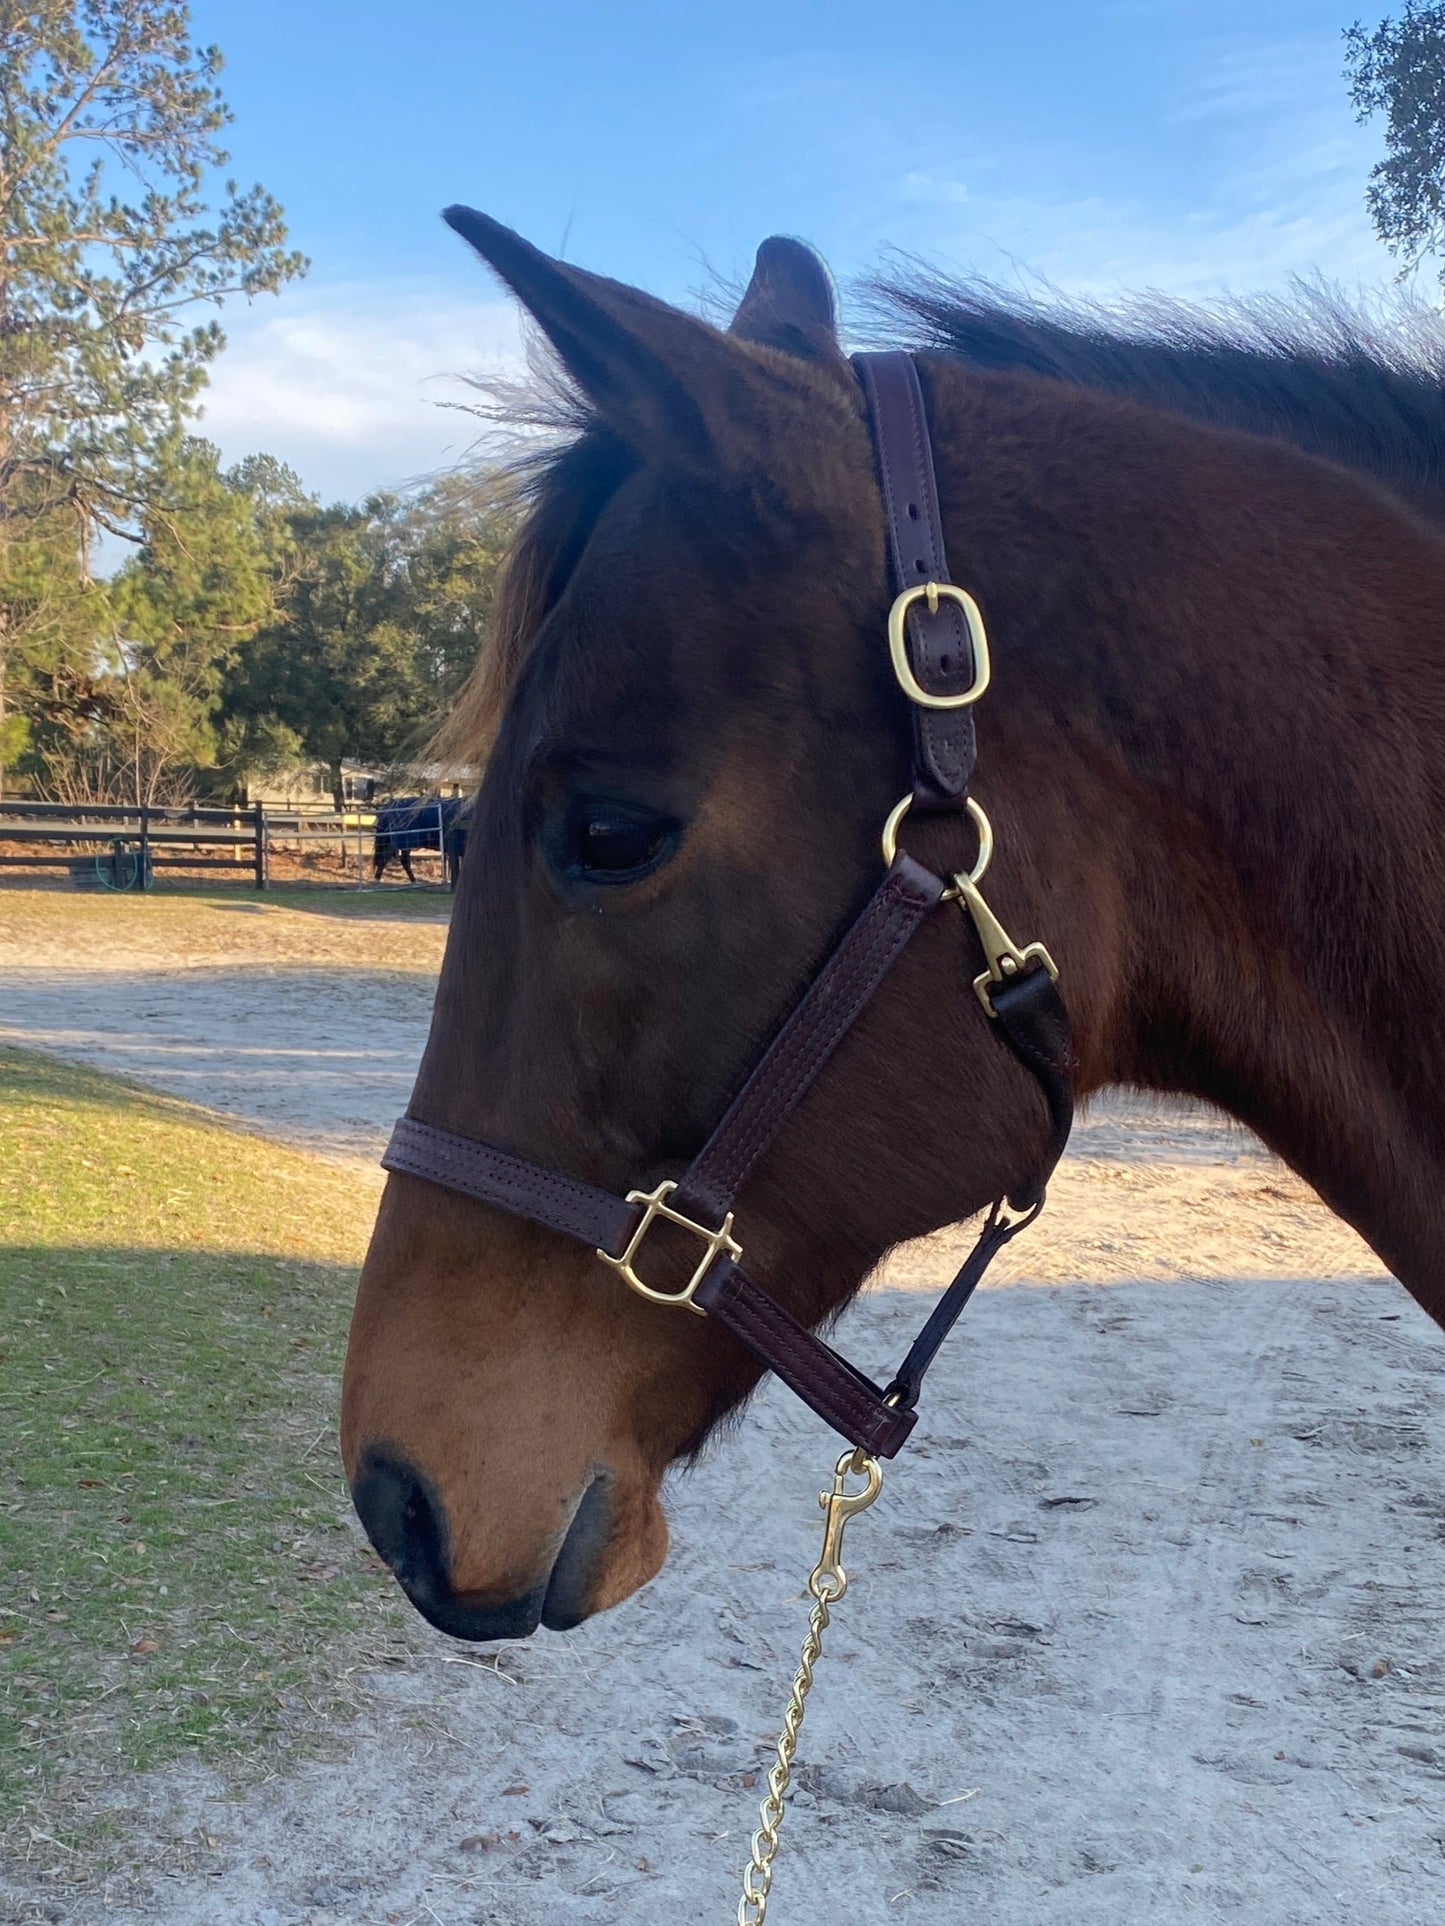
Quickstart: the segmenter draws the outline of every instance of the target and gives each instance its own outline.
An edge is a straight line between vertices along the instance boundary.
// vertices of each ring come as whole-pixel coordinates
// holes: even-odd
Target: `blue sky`
[[[1354,124],[1341,74],[1341,34],[1358,0],[1211,0],[998,6],[970,0],[731,0],[592,0],[408,0],[192,0],[196,33],[224,50],[234,172],[278,194],[313,273],[278,299],[226,311],[232,344],[216,369],[205,428],[231,457],[262,447],[291,460],[324,495],[348,497],[407,480],[462,457],[478,424],[438,404],[466,397],[460,375],[502,368],[518,356],[517,320],[487,275],[436,217],[449,200],[470,201],[553,251],[686,304],[722,281],[745,277],[759,238],[790,231],[818,245],[844,286],[898,249],[1007,280],[1040,275],[1067,289],[1161,288],[1186,293],[1277,287],[1293,273],[1321,272],[1352,287],[1387,283],[1394,266],[1371,232],[1362,197],[1381,136]]]

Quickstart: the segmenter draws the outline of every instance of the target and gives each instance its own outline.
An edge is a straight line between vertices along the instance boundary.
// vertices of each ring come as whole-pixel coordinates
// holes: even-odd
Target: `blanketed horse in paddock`
[[[412,851],[423,849],[442,853],[450,887],[455,891],[466,841],[466,799],[458,797],[418,796],[397,798],[377,806],[373,850],[373,880],[378,883],[392,860],[399,860],[409,883],[417,881],[411,862]]]
[[[1437,377],[1358,341],[1171,321],[1146,341],[921,285],[898,297],[915,340],[953,576],[977,598],[993,641],[993,686],[978,710],[976,791],[999,835],[988,898],[1007,929],[1046,935],[1072,1020],[1080,1097],[1116,1084],[1206,1099],[1249,1126],[1362,1234],[1431,1315],[1445,1319],[1445,887],[1436,851],[1445,804],[1445,410]],[[728,332],[539,252],[479,214],[453,220],[529,309],[578,389],[586,418],[545,471],[510,566],[497,628],[461,717],[486,765],[412,1116],[620,1194],[679,1174],[878,880],[878,827],[907,786],[908,709],[881,640],[890,608],[885,523],[860,385],[838,344],[827,276],[798,243],[770,241]],[[659,1483],[755,1386],[762,1367],[717,1321],[648,1304],[580,1243],[415,1176],[392,1175],[383,1198],[353,1320],[342,1413],[345,1462],[366,1527],[418,1608],[450,1632],[481,1639],[574,1624],[646,1583],[667,1549]],[[1050,1127],[1037,1084],[965,1003],[980,960],[972,924],[955,914],[924,926],[740,1192],[736,1227],[753,1273],[803,1325],[827,1321],[891,1245],[969,1217],[1036,1169]],[[975,859],[965,819],[914,813],[899,833],[909,853],[944,877]]]

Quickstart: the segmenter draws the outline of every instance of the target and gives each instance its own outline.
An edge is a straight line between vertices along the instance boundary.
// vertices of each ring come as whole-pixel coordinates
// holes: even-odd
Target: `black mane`
[[[1445,315],[1399,298],[1370,312],[1322,286],[1297,285],[1291,296],[1227,300],[1205,305],[1159,296],[1140,297],[1120,306],[1063,297],[1036,300],[977,281],[955,283],[940,277],[918,274],[873,289],[893,323],[901,312],[921,345],[952,354],[981,369],[1027,370],[1064,382],[1120,393],[1165,411],[1277,438],[1373,476],[1435,520],[1445,519]]]

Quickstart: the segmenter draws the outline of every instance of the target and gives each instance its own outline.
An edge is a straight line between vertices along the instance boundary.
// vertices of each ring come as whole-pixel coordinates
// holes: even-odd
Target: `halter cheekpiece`
[[[383,1167],[476,1198],[590,1245],[623,1282],[651,1302],[711,1317],[727,1329],[860,1453],[892,1458],[913,1429],[923,1376],[996,1252],[1035,1218],[1073,1120],[1073,1056],[1069,1024],[1052,959],[1041,943],[1015,944],[991,911],[979,888],[993,845],[988,818],[968,792],[976,755],[972,707],[987,689],[991,668],[983,620],[971,596],[949,578],[928,428],[916,366],[907,352],[854,356],[867,404],[887,525],[894,592],[887,634],[895,674],[911,705],[913,784],[883,828],[884,878],[753,1069],[702,1150],[680,1179],[622,1197],[496,1147],[407,1116],[396,1124]],[[957,903],[980,941],[983,964],[973,986],[987,1021],[1041,1086],[1051,1122],[1051,1142],[1031,1182],[991,1209],[979,1238],[887,1386],[879,1386],[792,1316],[744,1270],[745,1236],[735,1234],[735,1198],[916,931],[941,905]],[[896,849],[898,827],[910,809],[967,812],[978,831],[979,853],[972,871],[942,879]],[[663,1291],[647,1281],[648,1235],[659,1219],[697,1239],[697,1262],[682,1289]]]

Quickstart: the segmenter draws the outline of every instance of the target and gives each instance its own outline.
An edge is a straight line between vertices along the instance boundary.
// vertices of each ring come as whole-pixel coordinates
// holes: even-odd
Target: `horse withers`
[[[989,899],[1008,929],[1045,933],[1067,989],[1081,1098],[1112,1083],[1203,1098],[1251,1127],[1356,1228],[1437,1320],[1445,1246],[1445,1016],[1431,987],[1445,964],[1445,898],[1432,848],[1445,788],[1445,689],[1436,616],[1445,582],[1440,385],[1356,343],[1231,339],[1205,326],[1141,344],[923,288],[902,297],[934,346],[917,356],[953,573],[976,597],[993,640],[993,688],[979,711],[976,792],[999,833]],[[536,318],[582,395],[581,432],[547,466],[511,562],[492,641],[458,721],[486,762],[412,1116],[611,1192],[653,1189],[680,1175],[878,880],[878,830],[907,784],[910,711],[888,661],[885,521],[860,385],[837,343],[827,276],[797,243],[769,242],[729,332],[539,253],[480,215],[455,221]],[[362,1520],[415,1604],[448,1632],[482,1639],[574,1624],[645,1583],[666,1554],[659,1484],[756,1385],[762,1366],[718,1321],[647,1302],[578,1242],[416,1176],[391,1176],[361,1281],[346,1368],[342,1446]],[[890,1245],[972,1215],[1038,1166],[1050,1120],[1029,1072],[958,1008],[980,966],[973,926],[954,914],[924,926],[739,1193],[735,1231],[754,1275],[805,1326],[831,1317]],[[941,877],[968,870],[977,853],[966,819],[914,811],[900,832],[908,852]],[[663,1222],[653,1260],[688,1273],[690,1234]]]

